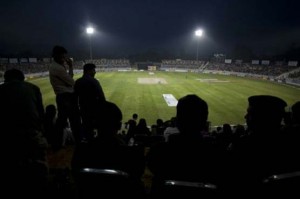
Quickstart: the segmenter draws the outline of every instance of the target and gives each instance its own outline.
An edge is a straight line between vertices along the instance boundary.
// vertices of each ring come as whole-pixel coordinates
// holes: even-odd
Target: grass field
[[[146,118],[148,126],[154,124],[157,118],[161,118],[166,121],[176,114],[176,107],[169,107],[162,96],[164,94],[171,94],[177,99],[188,94],[196,94],[202,98],[208,103],[209,109],[209,120],[213,126],[219,125],[224,123],[237,124],[245,124],[244,116],[247,106],[247,98],[252,95],[272,95],[280,97],[286,101],[289,106],[300,100],[300,88],[296,88],[291,86],[276,83],[268,81],[229,76],[205,74],[189,73],[155,72],[151,76],[148,71],[138,71],[136,72],[101,72],[97,73],[96,78],[100,81],[107,99],[117,104],[123,112],[123,122],[127,121],[133,113],[138,113],[140,118]],[[55,104],[54,94],[48,78],[40,78],[29,80],[40,87],[43,95],[44,105]],[[154,82],[138,83],[139,78],[151,78]],[[75,78],[82,76],[78,75]]]

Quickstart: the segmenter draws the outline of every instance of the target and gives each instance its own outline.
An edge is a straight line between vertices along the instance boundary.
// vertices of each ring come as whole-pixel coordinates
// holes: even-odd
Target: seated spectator
[[[300,126],[300,101],[296,102],[291,108],[292,112],[292,124],[295,125]]]
[[[285,157],[290,159],[289,160],[287,159],[285,160],[288,167],[285,171],[288,172],[294,171],[300,169],[300,165],[297,161],[297,160],[298,152],[300,149],[299,143],[300,137],[300,101],[294,103],[291,108],[291,124],[286,126],[284,126],[283,131],[282,140],[281,140],[284,145],[284,149],[286,152]]]
[[[0,117],[1,135],[2,142],[1,145],[1,157],[2,161],[1,168],[2,173],[0,178],[3,180],[2,187],[2,195],[12,198],[21,196],[27,198],[38,198],[43,196],[46,189],[48,173],[48,168],[46,158],[46,153],[47,143],[42,131],[43,127],[44,110],[42,102],[42,96],[39,88],[31,83],[24,81],[24,74],[19,70],[15,69],[11,69],[6,71],[4,75],[5,83],[0,86],[0,104],[2,105]]]
[[[232,161],[229,161],[229,167],[232,173],[228,172],[228,179],[231,179],[233,191],[238,189],[243,190],[247,193],[253,192],[254,193],[261,184],[262,180],[268,176],[282,172],[286,169],[286,166],[291,167],[292,165],[286,165],[286,151],[285,142],[282,138],[281,125],[285,112],[286,102],[278,97],[265,95],[260,95],[256,96],[252,96],[248,98],[249,105],[245,117],[248,128],[248,134],[240,139],[233,141],[231,151]]]
[[[133,139],[135,129],[137,125],[138,114],[134,113],[132,116],[132,118],[128,120],[125,124],[125,128],[129,130],[127,130],[126,139],[127,144],[128,142],[132,137]]]
[[[177,180],[193,181],[208,182],[212,183],[216,182],[218,175],[218,171],[217,167],[221,154],[216,152],[210,141],[206,139],[203,135],[207,128],[208,107],[207,103],[196,95],[187,95],[187,96],[180,98],[177,105],[177,125],[180,132],[181,133],[169,135],[169,142],[160,144],[152,147],[150,150],[148,158],[148,167],[154,176],[153,181],[153,190],[160,186],[163,181],[168,179]]]
[[[160,135],[162,136],[166,128],[162,119],[157,119],[156,122],[156,124],[151,126],[151,134],[154,135]]]
[[[176,121],[176,117],[172,117],[170,122],[170,126],[166,128],[163,134],[165,138],[165,141],[168,142],[169,136],[173,134],[179,133],[179,129],[177,127]]]
[[[150,130],[147,125],[146,119],[142,118],[139,121],[139,122],[135,129],[134,135],[145,135],[150,136],[151,134]]]
[[[76,148],[73,158],[72,163],[72,167],[75,172],[82,168],[88,167],[92,168],[113,169],[119,170],[127,172],[130,176],[138,181],[141,177],[144,171],[144,151],[133,147],[128,147],[122,139],[116,134],[121,127],[122,121],[122,113],[120,109],[113,103],[109,102],[105,102],[97,111],[97,127],[98,135],[95,139],[88,143],[83,143]]]
[[[223,124],[222,130],[217,134],[217,142],[219,148],[220,146],[220,149],[227,150],[227,149],[231,142],[233,134],[232,130],[230,125],[226,123],[227,124]]]

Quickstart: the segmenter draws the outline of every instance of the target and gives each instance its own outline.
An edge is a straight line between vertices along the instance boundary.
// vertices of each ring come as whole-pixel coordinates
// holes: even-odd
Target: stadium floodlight
[[[199,38],[203,36],[203,30],[201,29],[199,29],[195,31],[195,36],[198,37],[197,46],[197,48],[196,59],[198,63],[198,58],[199,44]]]
[[[91,36],[94,32],[94,28],[92,27],[88,27],[87,29],[86,27],[86,32],[89,36],[89,40],[90,54],[90,58],[92,61],[92,49]]]
[[[87,34],[93,34],[94,32],[94,28],[92,27],[88,27],[86,30]]]

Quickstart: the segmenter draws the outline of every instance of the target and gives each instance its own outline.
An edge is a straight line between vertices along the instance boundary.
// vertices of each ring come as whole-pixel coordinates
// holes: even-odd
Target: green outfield
[[[245,124],[244,116],[247,106],[247,97],[253,95],[272,95],[280,97],[286,101],[289,106],[300,100],[300,88],[297,88],[264,80],[251,79],[239,77],[207,74],[189,73],[155,72],[151,74],[147,71],[138,71],[134,72],[101,72],[97,73],[96,78],[100,81],[107,99],[117,104],[121,109],[123,113],[123,122],[128,120],[133,113],[138,113],[140,118],[146,118],[148,125],[154,124],[157,118],[161,118],[166,121],[176,114],[176,107],[169,107],[163,97],[163,94],[171,94],[177,99],[188,94],[196,94],[205,100],[209,106],[209,120],[213,126],[225,123],[236,124]],[[48,78],[41,78],[29,80],[40,87],[42,92],[45,105],[55,103],[54,93],[51,86]],[[77,74],[76,78],[81,76]]]

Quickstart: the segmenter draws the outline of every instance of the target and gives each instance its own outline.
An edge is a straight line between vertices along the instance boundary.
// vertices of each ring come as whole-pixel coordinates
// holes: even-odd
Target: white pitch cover
[[[176,98],[171,94],[163,94],[164,99],[168,105],[168,106],[175,107],[176,107],[178,102]]]

